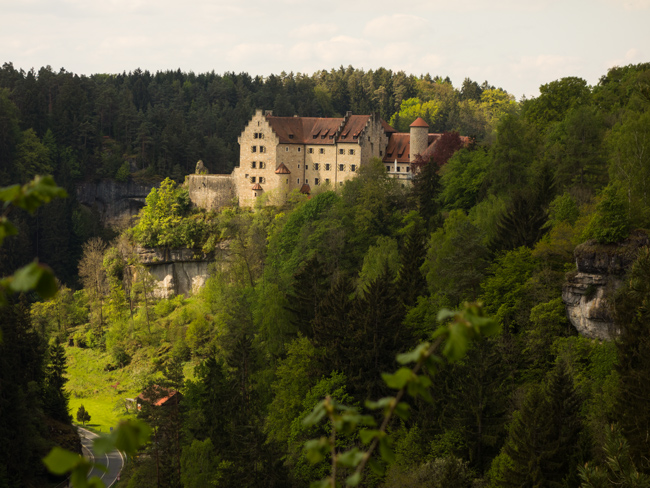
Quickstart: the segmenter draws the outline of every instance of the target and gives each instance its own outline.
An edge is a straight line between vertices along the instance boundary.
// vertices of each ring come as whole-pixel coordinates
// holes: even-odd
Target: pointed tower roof
[[[275,172],[277,174],[291,174],[290,170],[283,164],[285,163],[281,163],[277,168]]]
[[[300,190],[301,193],[306,194],[310,194],[311,191],[310,186],[309,184],[303,184]]]
[[[429,126],[425,120],[420,117],[419,117],[408,127],[424,127],[428,128]]]
[[[263,190],[262,186],[258,183],[256,184],[252,187],[252,190]]]

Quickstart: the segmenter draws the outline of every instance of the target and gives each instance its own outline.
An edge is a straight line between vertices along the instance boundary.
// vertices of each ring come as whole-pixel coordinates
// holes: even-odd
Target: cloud
[[[637,48],[632,48],[628,49],[622,58],[618,58],[608,61],[604,67],[604,68],[608,69],[615,66],[624,66],[629,64],[633,64],[645,60]]]
[[[650,8],[650,0],[607,0],[607,4],[608,3],[614,6],[621,7],[627,11],[631,11],[646,10]]]
[[[338,27],[333,24],[329,24],[311,23],[297,28],[292,30],[289,35],[295,38],[304,38],[313,39],[314,37],[325,36],[329,36],[333,35],[338,31]]]
[[[384,38],[392,34],[401,35],[405,32],[417,33],[417,31],[425,28],[429,22],[427,19],[418,16],[405,14],[394,14],[381,16],[371,20],[367,23],[363,31],[365,36]]]

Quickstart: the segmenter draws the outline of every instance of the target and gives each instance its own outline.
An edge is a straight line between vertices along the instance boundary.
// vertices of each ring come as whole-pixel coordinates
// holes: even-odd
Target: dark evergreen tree
[[[43,394],[43,404],[45,412],[53,418],[67,423],[71,421],[71,417],[68,411],[68,405],[69,395],[64,388],[67,381],[66,374],[67,369],[65,351],[62,345],[56,339],[49,347],[46,367],[45,370],[45,380]]]
[[[647,247],[639,251],[639,255],[628,276],[626,285],[615,298],[615,322],[621,332],[617,342],[618,354],[617,370],[620,378],[620,392],[617,400],[621,432],[628,441],[632,458],[641,472],[650,474],[650,460],[648,456],[650,449],[650,412],[647,407],[650,402],[650,389],[648,383],[650,371],[650,251]]]

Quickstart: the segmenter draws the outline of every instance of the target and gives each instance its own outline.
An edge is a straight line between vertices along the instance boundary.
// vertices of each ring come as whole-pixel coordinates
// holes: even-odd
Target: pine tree
[[[63,347],[57,340],[49,346],[47,364],[45,371],[44,406],[45,411],[52,417],[63,422],[71,422],[71,417],[68,410],[69,393],[65,391],[64,387],[67,380],[65,376],[67,369],[65,352]]]

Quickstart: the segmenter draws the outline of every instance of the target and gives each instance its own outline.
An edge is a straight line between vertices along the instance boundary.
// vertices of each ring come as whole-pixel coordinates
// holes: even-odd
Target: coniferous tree
[[[629,274],[626,285],[617,296],[615,300],[615,322],[622,332],[617,342],[618,354],[617,370],[620,377],[620,392],[618,398],[619,423],[622,433],[629,444],[632,458],[642,472],[650,474],[650,461],[647,456],[650,451],[650,412],[647,407],[650,402],[650,389],[647,384],[650,373],[650,279],[650,250],[646,247],[639,251],[639,255]]]
[[[44,403],[44,410],[52,417],[63,422],[70,422],[71,417],[68,411],[68,405],[69,395],[64,388],[67,379],[65,375],[67,370],[65,352],[63,347],[56,339],[50,346],[48,352],[47,364],[45,370]]]

